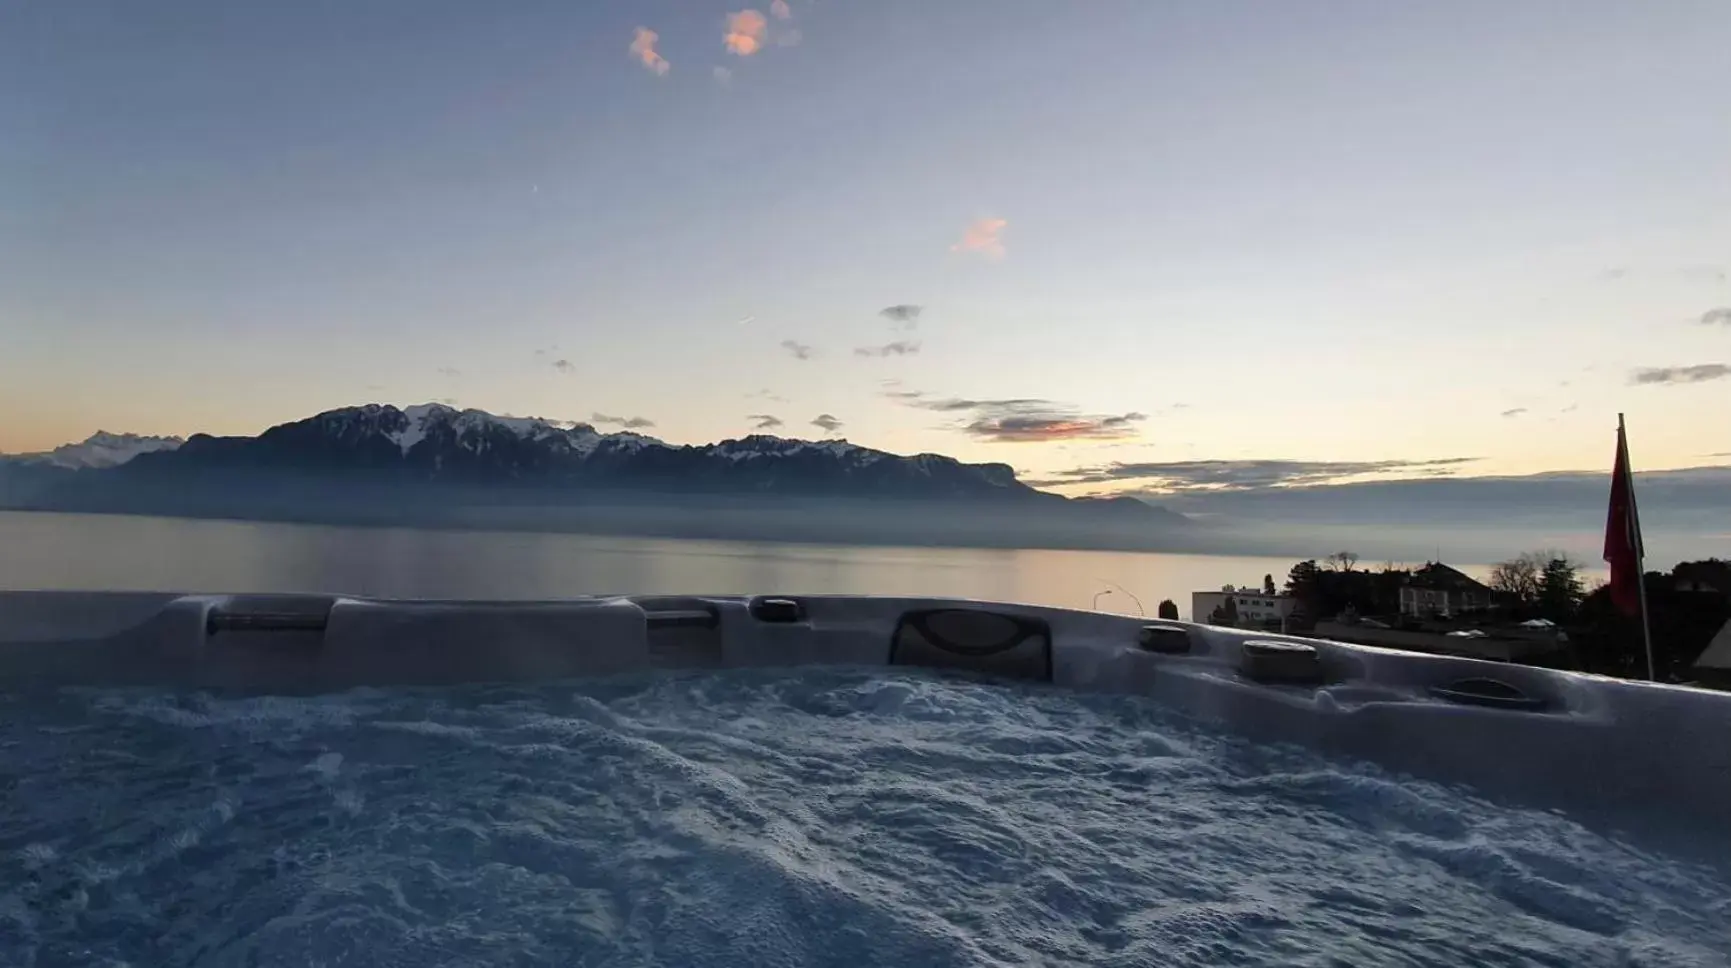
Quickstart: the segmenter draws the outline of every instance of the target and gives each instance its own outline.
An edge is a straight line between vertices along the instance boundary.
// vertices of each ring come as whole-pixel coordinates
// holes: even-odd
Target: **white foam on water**
[[[1255,744],[1135,698],[1088,696],[888,672],[827,670],[801,673],[734,672],[515,688],[360,693],[310,699],[236,699],[114,691],[72,691],[44,705],[14,704],[0,730],[0,779],[12,791],[0,806],[0,964],[581,964],[715,966],[1253,965],[1406,964],[1709,965],[1731,962],[1731,887],[1722,868],[1642,848],[1554,813],[1504,808],[1473,794],[1288,747]],[[1725,831],[1701,831],[1703,850],[1726,851]]]
[[[336,778],[341,769],[343,758],[342,753],[326,752],[321,754],[305,767],[319,776],[323,780],[328,782]]]

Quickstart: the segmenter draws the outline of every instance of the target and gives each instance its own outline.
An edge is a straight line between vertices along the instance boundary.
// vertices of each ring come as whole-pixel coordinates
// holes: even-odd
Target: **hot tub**
[[[1727,808],[1731,806],[1731,696],[1518,667],[1102,614],[992,603],[859,597],[619,597],[543,603],[391,602],[326,597],[0,593],[0,766],[8,793],[1,829],[0,964],[1166,964],[1716,964],[1731,954]]]

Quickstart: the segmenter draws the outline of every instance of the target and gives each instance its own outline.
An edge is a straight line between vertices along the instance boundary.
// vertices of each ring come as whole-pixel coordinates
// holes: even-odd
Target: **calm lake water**
[[[1260,583],[1266,573],[1282,583],[1294,559],[1084,551],[879,547],[602,537],[571,534],[367,528],[106,515],[0,512],[0,589],[322,592],[389,597],[553,598],[589,594],[853,593],[946,596],[1018,601],[1067,607],[1089,607],[1101,591],[1096,608],[1136,614],[1135,595],[1151,615],[1161,598],[1172,598],[1188,618],[1191,591]]]

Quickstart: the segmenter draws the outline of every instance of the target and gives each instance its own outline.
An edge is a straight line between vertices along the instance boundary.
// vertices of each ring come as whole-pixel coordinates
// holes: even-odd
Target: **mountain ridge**
[[[968,464],[940,454],[897,455],[838,439],[813,441],[757,433],[707,444],[674,444],[630,431],[603,433],[587,423],[499,415],[431,403],[402,408],[384,403],[333,409],[268,428],[256,436],[191,435],[181,446],[142,453],[122,466],[128,474],[163,473],[186,469],[280,469],[334,473],[375,472],[411,479],[468,483],[543,483],[551,485],[663,485],[680,491],[707,484],[723,491],[734,489],[963,496],[1042,493],[1018,481],[1008,464]]]
[[[273,515],[292,505],[301,513],[354,514],[356,508],[394,502],[432,514],[444,501],[516,506],[575,506],[613,500],[639,505],[667,501],[808,500],[966,505],[973,509],[1020,508],[1033,518],[1052,517],[1095,525],[1130,523],[1154,527],[1184,524],[1187,518],[1136,499],[1067,498],[1030,487],[1006,463],[968,463],[937,453],[898,455],[837,438],[810,440],[755,433],[706,444],[672,444],[634,431],[600,432],[590,423],[495,414],[432,403],[402,407],[377,403],[337,408],[273,426],[253,436],[192,435],[174,446],[167,437],[117,463],[83,467],[12,458],[13,473],[0,480],[0,507],[231,516]]]
[[[100,429],[83,440],[60,445],[49,451],[8,455],[0,454],[0,459],[27,462],[39,462],[68,469],[113,467],[127,462],[141,453],[176,449],[185,443],[185,439],[177,436],[157,436],[128,433],[113,433]]]

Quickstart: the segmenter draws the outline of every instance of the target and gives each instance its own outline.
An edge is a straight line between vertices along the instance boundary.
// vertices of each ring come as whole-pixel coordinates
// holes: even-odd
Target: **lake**
[[[0,589],[97,589],[233,592],[314,592],[386,597],[537,599],[612,593],[649,594],[842,593],[943,596],[1004,600],[1078,608],[1095,607],[1136,615],[1136,597],[1151,615],[1162,598],[1171,598],[1188,618],[1191,591],[1260,583],[1266,573],[1283,583],[1294,558],[1085,551],[886,547],[587,536],[580,534],[341,527],[264,522],[0,511]]]

